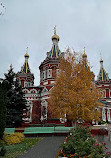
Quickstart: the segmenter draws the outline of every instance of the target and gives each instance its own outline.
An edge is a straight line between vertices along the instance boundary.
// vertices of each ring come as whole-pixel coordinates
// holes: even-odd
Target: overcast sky
[[[86,52],[89,61],[92,66],[92,70],[95,74],[97,79],[97,75],[99,72],[100,66],[99,62],[101,55],[104,61],[104,67],[110,78],[111,78],[111,0],[0,0],[1,5],[0,6],[0,14],[2,11],[3,15],[0,15],[0,77],[4,78],[4,73],[7,73],[8,70],[11,63],[12,64],[15,72],[21,71],[21,67],[24,63],[24,55],[26,52],[26,47],[29,47],[29,65],[32,73],[34,73],[35,79],[35,85],[39,85],[40,78],[39,73],[39,66],[41,62],[45,59],[47,51],[50,51],[52,44],[51,38],[53,34],[53,29],[56,24],[57,28],[57,33],[60,38],[59,47],[61,51],[65,51],[68,46],[72,48],[76,51],[83,51],[83,47],[86,47]]]

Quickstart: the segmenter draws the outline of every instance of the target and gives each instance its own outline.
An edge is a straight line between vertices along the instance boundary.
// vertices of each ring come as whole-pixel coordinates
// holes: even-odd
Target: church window
[[[25,83],[25,87],[27,87],[27,83]]]
[[[107,97],[106,96],[106,93],[104,89],[103,91],[103,98]]]
[[[21,80],[21,86],[24,87],[24,80]]]
[[[109,98],[109,89],[106,89],[106,98]]]
[[[52,69],[48,69],[48,75],[47,73],[49,79],[50,78],[52,77]]]
[[[57,76],[58,76],[60,72],[59,73],[59,69],[56,69],[56,72]]]
[[[55,66],[53,67],[52,68],[52,77],[54,77],[55,79],[56,75],[56,66]]]
[[[47,70],[45,71],[46,75],[45,76],[47,80],[48,77],[48,71]]]
[[[31,93],[35,93],[35,90],[32,90]]]
[[[109,91],[109,96],[111,99],[111,88]]]

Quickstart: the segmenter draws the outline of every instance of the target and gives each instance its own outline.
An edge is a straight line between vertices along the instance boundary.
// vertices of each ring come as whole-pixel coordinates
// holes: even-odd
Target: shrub
[[[2,146],[0,150],[0,156],[4,156],[6,154],[6,150],[5,146]]]
[[[60,154],[67,155],[68,158],[83,157],[84,157],[84,158],[88,156],[90,158],[98,157],[99,158],[106,157],[104,158],[109,157],[110,153],[109,153],[105,155],[104,152],[104,148],[105,144],[98,143],[96,139],[91,135],[88,129],[81,127],[77,127],[72,133],[70,136],[66,137],[66,139],[62,145],[62,149],[58,154],[58,156],[62,155]]]
[[[13,136],[17,136],[20,140],[21,142],[24,141],[24,135],[21,133],[20,134],[19,132],[10,134],[13,138]]]
[[[9,135],[5,134],[4,135],[4,141],[7,142],[5,143],[9,145],[13,144],[17,144],[23,141],[24,141],[24,135],[21,133],[13,133]]]

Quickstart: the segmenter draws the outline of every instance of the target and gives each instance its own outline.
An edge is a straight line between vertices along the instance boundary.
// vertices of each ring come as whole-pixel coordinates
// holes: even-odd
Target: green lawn
[[[7,152],[5,156],[3,156],[3,158],[15,158],[25,152],[31,147],[36,144],[36,143],[42,139],[44,138],[25,138],[24,142],[20,143],[21,144],[11,145],[7,145],[6,148]],[[2,156],[0,156],[1,158],[2,158]]]

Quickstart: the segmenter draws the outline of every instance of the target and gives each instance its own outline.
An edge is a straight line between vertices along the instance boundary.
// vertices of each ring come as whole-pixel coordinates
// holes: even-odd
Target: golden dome
[[[85,46],[84,48],[84,54],[82,56],[83,58],[87,58],[87,54],[85,52]]]
[[[52,40],[55,39],[58,41],[59,41],[59,37],[56,33],[56,25],[54,28],[54,35],[52,36]]]
[[[81,56],[84,58],[87,58],[87,55],[85,53]]]
[[[100,62],[103,62],[102,58],[101,57]]]
[[[55,34],[52,36],[52,40],[55,39],[59,41],[59,36]]]
[[[24,57],[28,57],[29,59],[29,56],[27,52],[24,56]]]

